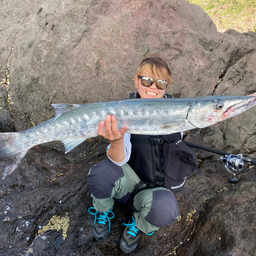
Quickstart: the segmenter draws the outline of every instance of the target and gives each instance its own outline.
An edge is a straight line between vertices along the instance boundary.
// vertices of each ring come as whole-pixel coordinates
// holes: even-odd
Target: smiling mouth
[[[154,96],[158,95],[156,94],[158,93],[148,92],[147,92],[146,91],[147,95]]]

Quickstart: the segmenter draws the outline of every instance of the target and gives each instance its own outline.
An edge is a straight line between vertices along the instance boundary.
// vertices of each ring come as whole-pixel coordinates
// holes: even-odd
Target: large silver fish
[[[87,139],[91,137],[97,136],[98,125],[100,121],[104,120],[107,114],[115,115],[117,117],[119,129],[127,125],[128,129],[127,132],[133,134],[149,134],[156,135],[169,134],[199,128],[203,128],[239,114],[256,105],[256,96],[254,94],[249,96],[212,96],[195,98],[173,99],[135,99],[119,101],[101,102],[81,105],[71,104],[53,104],[55,111],[56,117],[26,131],[9,133],[0,133],[0,160],[6,162],[5,172],[3,178],[12,173],[19,164],[29,149],[39,144],[57,140],[63,142],[66,154]]]

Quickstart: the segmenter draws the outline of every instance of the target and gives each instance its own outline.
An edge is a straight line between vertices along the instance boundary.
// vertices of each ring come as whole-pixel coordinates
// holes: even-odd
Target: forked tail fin
[[[20,163],[22,159],[26,154],[28,150],[20,150],[19,139],[21,135],[21,133],[15,132],[11,133],[0,133],[0,161],[2,161],[6,163],[3,179],[14,171]]]

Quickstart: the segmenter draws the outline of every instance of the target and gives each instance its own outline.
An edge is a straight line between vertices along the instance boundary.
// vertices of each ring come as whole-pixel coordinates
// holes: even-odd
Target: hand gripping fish
[[[98,125],[100,121],[105,120],[107,114],[114,115],[117,117],[119,130],[126,125],[128,128],[127,133],[136,134],[161,135],[190,130],[197,128],[204,128],[224,120],[238,115],[256,105],[256,93],[249,96],[213,96],[193,98],[173,99],[136,99],[85,104],[81,105],[75,104],[53,104],[55,111],[55,117],[37,126],[27,130],[19,132],[7,133],[0,133],[0,161],[5,161],[6,165],[3,179],[12,173],[19,164],[29,149],[39,144],[57,140],[63,142],[65,149],[65,153],[69,152],[88,138],[97,136]]]

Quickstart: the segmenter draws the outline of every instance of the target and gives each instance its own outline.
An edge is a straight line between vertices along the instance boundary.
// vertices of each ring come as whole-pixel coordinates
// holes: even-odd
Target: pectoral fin
[[[67,153],[74,149],[76,147],[80,144],[86,140],[87,139],[82,138],[84,139],[74,139],[68,138],[63,140],[62,141],[63,145],[64,143],[65,149],[65,153]]]

